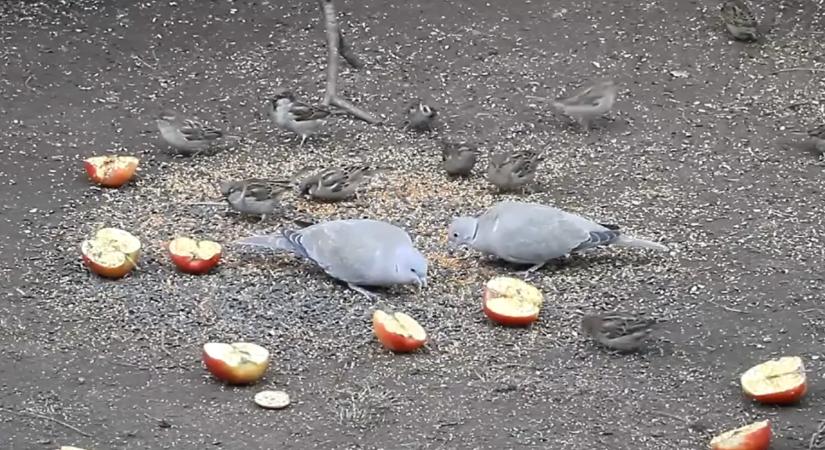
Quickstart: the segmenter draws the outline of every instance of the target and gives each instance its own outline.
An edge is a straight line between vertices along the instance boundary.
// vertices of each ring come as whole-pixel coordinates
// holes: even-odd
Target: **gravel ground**
[[[262,118],[262,99],[283,85],[314,102],[322,96],[325,50],[316,2],[189,2],[6,2],[0,9],[3,42],[0,117],[6,139],[0,162],[5,186],[0,193],[1,269],[7,295],[0,302],[0,354],[13,363],[0,366],[0,448],[30,449],[72,444],[87,448],[425,448],[702,449],[712,433],[769,417],[776,433],[773,449],[804,449],[823,414],[822,345],[825,340],[825,310],[820,308],[825,251],[816,231],[822,228],[823,166],[797,133],[825,119],[825,4],[820,0],[753,4],[771,30],[765,43],[746,45],[727,39],[713,1],[616,2],[532,1],[482,6],[470,1],[339,2],[348,39],[367,64],[361,72],[342,68],[342,94],[387,120],[379,127],[340,117],[302,149]],[[199,278],[174,272],[164,252],[164,242],[177,235],[193,235],[225,242],[289,223],[276,217],[260,224],[217,207],[192,204],[217,199],[217,181],[242,177],[281,177],[307,167],[365,161],[388,167],[355,201],[330,206],[287,196],[291,214],[321,219],[367,217],[387,220],[407,228],[430,261],[430,287],[383,290],[376,306],[291,256],[247,252],[229,246],[219,270]],[[453,215],[479,212],[505,197],[546,203],[625,228],[632,234],[671,245],[669,255],[613,248],[542,270],[534,281],[547,295],[540,322],[525,330],[492,326],[480,311],[480,287],[490,276],[515,272],[516,267],[481,261],[476,253],[447,251],[445,229]],[[603,352],[578,334],[581,310],[639,310],[666,319],[649,351],[626,357]],[[805,358],[812,388],[801,405],[783,408],[759,407],[741,397],[737,375],[755,363],[789,353]],[[241,138],[231,150],[212,157],[176,160],[166,155],[152,118],[164,106],[173,106]],[[215,383],[200,366],[199,348],[206,340],[258,342],[273,351],[273,365],[260,387],[232,388]],[[145,243],[139,272],[117,282],[98,279],[79,264],[78,243],[104,224],[130,230]],[[555,98],[596,77],[612,77],[621,87],[617,109],[591,132],[582,134],[533,96]],[[547,146],[535,194],[496,195],[480,174],[491,150]],[[388,354],[372,337],[369,318],[377,305],[403,310],[418,319],[431,335],[431,344],[417,355]],[[117,191],[90,187],[79,169],[81,158],[109,151],[141,156],[140,178]],[[485,153],[472,180],[449,180],[440,170],[438,139],[478,141]],[[401,130],[405,103],[419,95],[441,111],[439,129],[431,135]],[[288,390],[294,405],[283,411],[260,411],[250,399],[262,386]]]

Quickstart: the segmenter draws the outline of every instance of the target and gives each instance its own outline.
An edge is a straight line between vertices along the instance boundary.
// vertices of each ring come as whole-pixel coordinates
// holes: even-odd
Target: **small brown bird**
[[[469,176],[477,160],[479,151],[475,145],[463,142],[459,143],[454,143],[442,141],[442,156],[443,166],[445,170],[449,175],[460,176]]]
[[[825,124],[821,125],[808,131],[808,135],[813,139],[817,151],[825,154]]]
[[[225,182],[220,183],[221,192],[230,206],[237,211],[245,214],[261,216],[261,221],[265,220],[267,216],[272,214],[281,206],[278,197],[286,191],[290,185],[288,181],[274,180],[249,179],[241,181]]]
[[[585,86],[568,97],[556,99],[552,104],[556,109],[576,119],[584,130],[589,130],[591,120],[608,112],[614,106],[617,96],[617,88],[614,82],[610,80],[606,80]]]
[[[511,152],[507,152],[495,154],[491,157],[488,168],[487,178],[490,183],[497,187],[500,192],[513,191],[523,188],[534,180],[537,169],[541,159],[541,152],[533,149],[529,149]]]
[[[365,182],[367,178],[380,170],[367,165],[350,165],[348,166],[328,168],[309,176],[299,183],[298,190],[300,194],[324,202],[333,202],[345,200],[355,196],[358,188]]]
[[[729,32],[735,39],[745,41],[755,41],[759,39],[760,35],[757,28],[758,24],[754,14],[750,8],[744,0],[724,0],[720,7],[720,15],[724,24]]]
[[[649,336],[656,321],[639,314],[614,312],[602,314],[586,314],[582,320],[582,331],[603,346],[621,352],[632,352],[638,350],[642,345],[645,339]]]
[[[437,114],[437,110],[420,100],[415,100],[408,110],[408,122],[407,127],[416,131],[432,131]]]

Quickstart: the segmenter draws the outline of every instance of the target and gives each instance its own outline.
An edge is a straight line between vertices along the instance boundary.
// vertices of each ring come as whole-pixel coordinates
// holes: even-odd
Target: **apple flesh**
[[[804,364],[801,358],[793,356],[770,360],[755,366],[746,371],[740,378],[741,385],[745,395],[761,403],[767,404],[786,405],[797,403],[807,393],[807,383]]]
[[[483,310],[487,317],[497,323],[508,326],[528,326],[537,320],[544,300],[543,295],[537,288],[519,279],[508,277],[495,277],[487,282],[483,291]]]
[[[82,259],[92,272],[104,277],[114,279],[121,278],[136,267],[141,248],[141,244],[137,237],[124,230],[113,228],[102,228],[95,233],[93,237],[82,242],[81,247]]]
[[[255,343],[240,342],[231,344],[211,342],[203,346],[202,360],[209,371],[215,378],[230,384],[251,384],[261,379],[267,370],[269,363],[269,351]]]
[[[406,314],[399,312],[389,314],[380,310],[376,310],[373,315],[373,329],[374,333],[381,344],[388,349],[394,352],[401,353],[412,352],[423,346],[427,340],[427,335],[425,331],[418,322]]]
[[[134,177],[139,161],[137,157],[127,156],[107,155],[92,157],[84,160],[84,167],[89,178],[94,182],[105,187],[117,188],[123,185],[129,181]]]
[[[171,241],[168,248],[170,253],[170,257],[174,265],[182,272],[192,274],[203,274],[208,272],[217,265],[221,257],[222,251],[221,245],[215,242],[206,240],[199,241],[186,237],[180,237]]]
[[[767,419],[763,421],[757,422],[732,430],[723,433],[713,438],[710,443],[711,450],[766,450],[769,448],[772,435],[770,423]]]

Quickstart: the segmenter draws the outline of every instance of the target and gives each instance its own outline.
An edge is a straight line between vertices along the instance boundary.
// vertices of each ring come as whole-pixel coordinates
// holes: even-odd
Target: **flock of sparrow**
[[[298,230],[284,230],[277,234],[251,236],[235,243],[287,251],[316,264],[329,275],[370,299],[377,295],[363,286],[427,285],[428,262],[405,230],[386,222],[368,219],[344,219],[308,224]],[[450,245],[470,247],[489,256],[531,267],[524,272],[526,277],[550,261],[563,260],[574,254],[610,245],[668,251],[667,246],[626,235],[616,225],[602,224],[551,206],[515,201],[501,201],[480,215],[454,218],[447,231]],[[366,164],[327,168],[297,181],[300,174],[289,180],[250,179],[220,183],[220,191],[230,207],[242,213],[266,217],[279,209],[278,195],[296,186],[300,194],[319,201],[333,202],[353,198],[360,185],[378,170]],[[601,314],[585,314],[582,320],[582,330],[604,346],[619,351],[632,351],[639,348],[657,321],[642,314],[614,312]],[[332,113],[326,106],[315,106],[298,101],[290,91],[281,91],[266,102],[265,111],[276,127],[300,136],[300,145],[324,127]],[[161,136],[178,154],[190,156],[212,151],[224,136],[223,132],[167,109],[156,119]],[[529,149],[492,154],[489,159],[486,179],[501,191],[518,191],[533,181],[541,159],[541,151]],[[610,80],[590,84],[572,95],[552,102],[555,109],[576,119],[585,131],[589,129],[591,120],[610,111],[617,98],[617,86]],[[721,17],[731,35],[737,40],[758,40],[760,36],[753,13],[742,0],[725,0],[721,6]],[[480,153],[474,144],[442,142],[442,166],[449,176],[469,176]],[[407,128],[416,131],[431,131],[437,115],[436,109],[417,100],[407,111]],[[808,133],[825,153],[825,129],[824,125]]]

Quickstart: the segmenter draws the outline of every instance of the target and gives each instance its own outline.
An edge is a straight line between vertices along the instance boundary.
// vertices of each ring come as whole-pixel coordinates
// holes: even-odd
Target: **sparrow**
[[[211,127],[205,125],[199,121],[185,118],[175,111],[170,109],[166,109],[160,113],[156,120],[157,125],[163,139],[175,150],[177,154],[184,156],[194,156],[208,149],[225,135],[221,130]]]
[[[256,215],[261,216],[261,221],[265,221],[267,216],[273,214],[280,205],[278,197],[288,189],[274,186],[265,180],[253,179],[240,181],[230,182],[223,182],[220,187],[229,205],[234,209],[243,214]]]
[[[331,113],[327,107],[323,106],[314,106],[303,103],[296,100],[294,94],[289,91],[283,91],[268,101],[269,103],[266,107],[268,113],[275,125],[282,129],[288,130],[301,136],[301,141],[300,146],[302,146],[308,137],[318,132],[321,127],[326,123]]]
[[[479,151],[475,145],[463,142],[459,143],[454,143],[442,141],[442,160],[445,171],[450,175],[457,176],[469,176],[477,160]]]
[[[726,0],[721,3],[720,10],[720,16],[728,31],[735,39],[745,41],[753,41],[758,40],[760,35],[757,29],[758,23],[751,9],[744,0]]]
[[[418,131],[431,131],[437,114],[436,109],[429,106],[419,99],[413,102],[408,110],[408,128]]]
[[[520,189],[534,180],[537,169],[541,159],[541,152],[531,149],[508,152],[504,152],[492,155],[488,166],[487,179],[490,183],[497,187],[500,192],[513,191]]]
[[[813,139],[817,152],[818,151],[825,154],[825,123],[808,131],[808,135]]]
[[[268,197],[286,190],[292,186],[291,180],[250,178],[248,179],[233,181],[221,181],[219,184],[220,191],[225,199],[232,191],[241,190],[246,186],[250,195],[257,196],[264,196]]]
[[[588,85],[577,91],[569,97],[556,99],[552,104],[556,109],[567,115],[575,118],[585,130],[589,129],[590,120],[606,113],[613,107],[617,96],[617,88],[613,81],[608,80]]]
[[[586,314],[582,319],[581,326],[584,333],[589,336],[602,346],[621,352],[630,352],[638,350],[642,345],[645,339],[649,336],[656,321],[639,314],[614,312],[602,314]]]
[[[366,178],[380,171],[367,165],[350,165],[348,166],[328,168],[307,177],[301,181],[298,187],[299,194],[324,202],[334,202],[348,199],[354,196],[358,188],[365,182]]]

